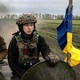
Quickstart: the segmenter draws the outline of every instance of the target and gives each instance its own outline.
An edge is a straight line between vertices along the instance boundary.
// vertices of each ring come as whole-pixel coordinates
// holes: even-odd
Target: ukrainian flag
[[[63,52],[67,54],[68,53],[72,54],[71,55],[70,60],[70,64],[71,66],[75,66],[79,64],[80,62],[80,50],[76,48],[72,45],[72,13],[73,7],[71,7],[70,12],[68,8],[67,7],[65,17],[60,25],[59,27],[58,25],[57,32],[57,37],[59,46],[63,51]],[[66,62],[66,59],[65,60]]]

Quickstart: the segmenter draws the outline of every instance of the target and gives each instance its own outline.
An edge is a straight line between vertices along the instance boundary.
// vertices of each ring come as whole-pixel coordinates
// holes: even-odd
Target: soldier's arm
[[[39,43],[40,49],[40,50],[44,59],[50,64],[48,65],[53,65],[61,60],[60,59],[55,53],[53,53],[45,41],[44,38],[41,38],[40,41],[40,45]]]
[[[0,36],[0,61],[1,61],[6,57],[7,53],[7,49],[6,44],[2,36]]]

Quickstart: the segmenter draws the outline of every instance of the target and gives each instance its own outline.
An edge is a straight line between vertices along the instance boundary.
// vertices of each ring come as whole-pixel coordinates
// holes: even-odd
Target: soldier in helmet
[[[53,58],[52,58],[48,55],[52,53],[52,52],[49,47],[46,43],[43,37],[38,34],[36,30],[36,25],[35,25],[37,21],[35,17],[31,15],[25,15],[21,16],[17,21],[16,23],[18,26],[19,30],[20,31],[13,34],[14,35],[9,45],[8,52],[8,59],[9,65],[12,71],[14,77],[15,75],[18,76],[20,79],[26,71],[27,70],[32,66],[40,61],[39,58],[39,54],[41,53],[43,58],[49,63],[54,64],[58,62],[60,60],[58,56],[54,55],[53,54]]]

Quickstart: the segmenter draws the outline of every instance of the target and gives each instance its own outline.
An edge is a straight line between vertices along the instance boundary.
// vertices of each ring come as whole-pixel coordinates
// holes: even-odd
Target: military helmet
[[[37,22],[36,18],[32,15],[26,14],[28,15],[24,15],[19,18],[16,23],[18,26],[25,25],[23,24],[30,23],[36,23]]]

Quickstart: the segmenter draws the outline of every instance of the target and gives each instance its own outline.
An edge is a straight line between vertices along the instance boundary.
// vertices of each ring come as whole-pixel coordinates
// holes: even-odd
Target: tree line
[[[40,14],[36,13],[30,13],[33,15],[38,19],[42,19],[49,20],[55,19],[62,20],[64,17],[64,15],[60,15],[48,14],[44,14],[38,13]],[[4,16],[0,16],[0,19],[16,19],[20,17],[22,15],[26,15],[24,14],[17,15],[15,14],[8,14]],[[80,20],[80,16],[76,16],[78,15],[74,16],[73,15],[73,20]]]

